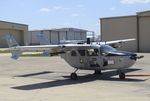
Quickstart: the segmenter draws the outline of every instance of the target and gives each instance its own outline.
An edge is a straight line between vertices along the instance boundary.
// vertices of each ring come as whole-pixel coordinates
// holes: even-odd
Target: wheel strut
[[[125,79],[126,76],[124,72],[120,71],[118,71],[119,77],[121,79]]]
[[[71,72],[70,78],[73,80],[77,80],[78,77],[76,73],[78,70],[77,68],[72,74]]]

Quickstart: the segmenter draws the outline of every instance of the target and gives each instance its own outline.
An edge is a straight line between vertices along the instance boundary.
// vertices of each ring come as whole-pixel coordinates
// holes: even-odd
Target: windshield
[[[104,53],[108,53],[112,51],[116,51],[116,49],[108,45],[102,45],[100,48],[102,55]]]

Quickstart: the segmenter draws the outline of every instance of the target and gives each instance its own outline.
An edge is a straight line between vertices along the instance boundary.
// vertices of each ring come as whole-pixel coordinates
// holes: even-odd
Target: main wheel
[[[102,70],[95,70],[94,73],[95,75],[100,74],[102,74],[101,71]]]
[[[119,74],[119,78],[121,79],[125,79],[125,73],[121,72]]]
[[[73,80],[77,80],[78,77],[76,73],[71,73],[70,78]]]

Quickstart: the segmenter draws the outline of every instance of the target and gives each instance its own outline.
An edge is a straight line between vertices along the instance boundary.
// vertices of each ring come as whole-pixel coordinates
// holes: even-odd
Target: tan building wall
[[[42,30],[34,30],[29,32],[29,37],[30,35],[29,41],[30,39],[29,43],[32,45],[37,44],[39,44],[39,42],[37,38],[36,34],[41,33],[45,34],[45,35],[48,39],[51,45],[52,44],[59,44],[60,40],[86,40],[86,36],[87,30],[78,29],[74,28],[60,28],[62,29],[58,29]]]
[[[150,42],[150,12],[141,12],[143,13],[138,13],[139,25],[139,51],[142,52],[150,52],[150,46],[149,48],[150,44],[149,46]]]
[[[122,39],[135,38],[137,39],[137,31],[136,22],[137,24],[136,16],[131,16],[127,17],[123,17],[109,18],[102,18],[101,21],[101,35],[102,41],[107,41],[118,40]],[[133,41],[126,44],[123,44],[123,47],[120,48],[120,50],[137,51],[137,41]]]
[[[123,44],[123,47],[119,50],[125,50],[137,52],[150,52],[150,47],[148,47],[150,42],[150,11],[145,11],[147,12],[140,12],[136,14],[138,15],[130,16],[115,17],[105,18],[101,18],[101,37],[102,41],[116,40],[121,39],[132,38],[136,38],[136,41],[129,42],[125,44]]]
[[[17,41],[20,45],[27,45],[28,43],[28,39],[27,41],[28,37],[27,39],[28,31],[28,26],[23,24],[14,23],[2,21],[0,21],[0,47],[8,47],[8,46],[4,38],[5,35],[8,34],[12,34]]]

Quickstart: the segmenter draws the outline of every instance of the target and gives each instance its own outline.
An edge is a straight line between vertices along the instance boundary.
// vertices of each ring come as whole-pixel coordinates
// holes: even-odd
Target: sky
[[[100,34],[100,18],[118,16],[131,15],[135,15],[137,11],[138,12],[150,10],[150,0],[1,0],[0,5],[0,20],[5,21],[20,23],[29,25],[29,30],[40,29],[48,29],[55,28],[72,27],[79,28],[88,30],[93,31],[97,34]]]

